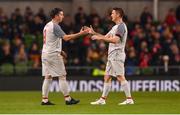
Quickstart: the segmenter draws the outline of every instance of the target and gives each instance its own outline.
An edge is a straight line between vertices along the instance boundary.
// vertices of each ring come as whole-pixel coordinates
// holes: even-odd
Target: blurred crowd
[[[129,33],[126,46],[126,52],[127,56],[126,61],[126,66],[137,66],[143,68],[151,66],[163,65],[167,61],[169,65],[178,66],[180,65],[180,6],[176,8],[169,9],[166,16],[164,20],[154,20],[152,15],[149,11],[148,7],[145,7],[142,11],[141,15],[136,19],[132,20],[128,20],[127,16],[124,17],[124,20],[128,27],[128,33]],[[0,8],[0,65],[7,63],[14,65],[23,64],[36,68],[41,67],[41,58],[42,38],[43,40],[42,32],[45,25],[49,20],[48,15],[45,14],[43,8],[40,8],[37,13],[33,12],[30,7],[26,7],[24,14],[19,7],[15,9],[9,17],[5,14],[2,8]],[[94,66],[104,68],[107,60],[107,54],[108,44],[104,42],[100,41],[94,41],[90,39],[88,35],[87,36],[83,36],[79,39],[66,42],[63,42],[63,50],[67,53],[68,57],[67,61],[64,63],[69,66]],[[71,17],[71,15],[66,14],[63,21],[60,25],[67,35],[68,34],[78,32],[82,26],[86,25],[87,26],[92,25],[95,31],[100,33],[105,34],[111,29],[114,24],[111,20],[111,11],[112,10],[108,9],[103,18],[97,13],[95,9],[91,9],[90,14],[86,14],[83,9],[83,7],[79,7],[74,17]]]

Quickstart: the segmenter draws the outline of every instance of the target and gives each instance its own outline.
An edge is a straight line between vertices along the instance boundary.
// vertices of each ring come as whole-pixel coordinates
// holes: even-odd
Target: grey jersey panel
[[[62,37],[66,34],[64,32],[59,25],[54,23],[53,26],[54,24],[53,29],[55,36],[59,37],[60,38],[64,38]]]
[[[120,39],[122,39],[126,31],[125,29],[125,25],[123,24],[119,24],[121,25],[118,25],[115,35],[120,37]]]

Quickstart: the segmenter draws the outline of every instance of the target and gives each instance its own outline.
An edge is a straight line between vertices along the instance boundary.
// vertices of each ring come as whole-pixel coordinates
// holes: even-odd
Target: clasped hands
[[[98,39],[97,38],[97,34],[94,30],[90,24],[90,27],[86,26],[83,26],[80,31],[81,32],[85,34],[91,35],[90,36],[92,40]]]

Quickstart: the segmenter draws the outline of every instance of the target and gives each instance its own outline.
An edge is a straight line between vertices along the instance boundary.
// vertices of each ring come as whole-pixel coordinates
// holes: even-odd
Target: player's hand
[[[96,35],[92,35],[91,38],[93,40],[99,40],[99,37]]]
[[[61,57],[62,55],[65,60],[67,58],[67,54],[63,51],[61,51]]]
[[[92,26],[93,25],[90,25],[90,29],[89,34],[95,35],[96,32],[94,30]]]
[[[83,30],[89,30],[89,32],[91,28],[87,26],[83,26],[83,28],[82,26]]]
[[[85,26],[83,26],[80,31],[80,34],[84,35],[89,33],[90,29],[89,27]]]

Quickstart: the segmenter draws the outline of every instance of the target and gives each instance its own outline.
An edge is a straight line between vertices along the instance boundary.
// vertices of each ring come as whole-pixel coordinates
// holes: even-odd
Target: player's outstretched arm
[[[95,32],[91,24],[90,27],[86,27],[89,29],[89,34],[94,35],[104,36],[102,34]]]
[[[119,37],[117,36],[113,36],[109,34],[110,35],[106,34],[108,35],[103,35],[99,33],[95,32],[91,25],[90,24],[90,29],[89,34],[93,35],[91,37],[92,40],[102,40],[106,42],[113,43],[118,43],[119,41]]]
[[[118,43],[120,39],[118,36],[114,36],[108,35],[107,36],[101,35],[94,35],[90,38],[93,40],[102,40],[106,42],[113,43]]]
[[[64,35],[63,39],[66,41],[67,41],[78,38],[79,37],[83,35],[85,35],[89,33],[89,29],[85,29],[81,28],[80,32],[74,34]]]

